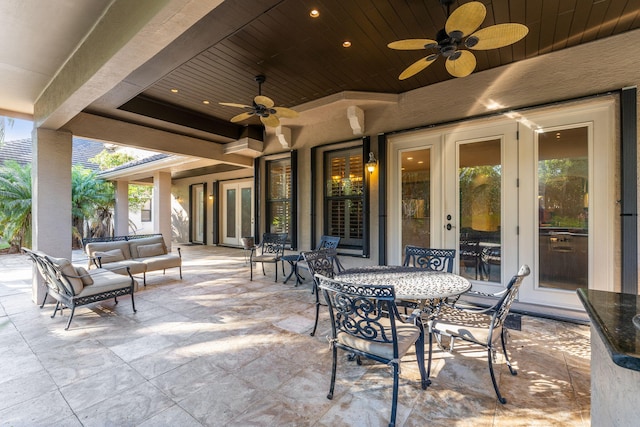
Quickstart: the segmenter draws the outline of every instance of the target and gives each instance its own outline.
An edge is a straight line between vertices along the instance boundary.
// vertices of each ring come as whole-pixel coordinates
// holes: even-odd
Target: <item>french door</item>
[[[612,102],[557,111],[533,113],[526,117],[516,114],[479,124],[473,123],[395,136],[389,139],[390,178],[388,191],[391,201],[389,210],[388,259],[390,264],[401,264],[404,245],[457,249],[456,272],[472,281],[475,290],[489,292],[500,291],[522,263],[529,264],[533,274],[524,282],[520,292],[520,301],[567,308],[581,308],[575,290],[580,287],[612,289],[614,200],[611,180],[613,139],[611,135]]]
[[[222,210],[222,243],[227,245],[242,246],[241,238],[253,235],[254,210],[253,201],[253,186],[251,181],[245,182],[231,182],[222,184],[222,202],[221,206]]]

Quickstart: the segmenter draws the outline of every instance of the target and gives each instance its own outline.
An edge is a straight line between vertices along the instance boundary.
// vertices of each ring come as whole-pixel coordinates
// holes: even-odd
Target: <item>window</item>
[[[152,221],[151,208],[151,201],[149,198],[143,205],[141,209],[141,222],[150,222]]]
[[[278,160],[269,161],[266,163],[267,183],[266,214],[267,228],[268,232],[275,233],[290,233],[291,219],[291,160],[287,158]],[[291,236],[287,239],[290,240]]]
[[[364,182],[363,177],[364,167],[361,147],[325,153],[325,201],[324,205],[325,233],[331,235],[341,237],[340,246],[355,248],[363,247],[364,223]]]

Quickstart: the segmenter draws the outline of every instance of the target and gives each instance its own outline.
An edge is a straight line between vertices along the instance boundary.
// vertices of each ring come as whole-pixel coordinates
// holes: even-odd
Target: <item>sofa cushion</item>
[[[100,242],[96,242],[88,243],[85,248],[85,252],[91,257],[95,257],[95,252],[105,252],[110,251],[116,249],[121,249],[124,259],[132,259],[131,255],[128,242],[124,240],[117,240],[119,241]]]
[[[111,263],[103,264],[103,268],[116,273],[124,275],[127,275],[127,268],[128,266],[132,275],[144,273],[147,271],[147,265],[144,263],[137,260],[125,260]]]
[[[60,258],[48,257],[49,260],[58,267],[63,274],[70,285],[72,286],[74,294],[78,294],[84,289],[84,285],[77,272],[75,268],[68,259],[64,258]]]
[[[140,258],[144,257],[139,254],[138,249],[141,246],[145,246],[158,243],[162,244],[163,250],[163,254],[167,252],[165,243],[162,235],[157,235],[155,236],[140,238],[133,239],[128,241],[130,252],[132,258]]]
[[[106,251],[97,251],[94,253],[94,257],[101,257],[101,264],[107,263],[111,263],[120,261],[124,261],[125,259],[123,252],[120,248],[116,248],[118,249],[114,249]]]
[[[147,265],[147,271],[156,270],[161,270],[169,268],[180,267],[182,263],[181,259],[178,255],[172,254],[167,254],[163,255],[155,256],[151,257],[138,259]]]
[[[94,283],[92,278],[89,274],[87,270],[83,267],[77,266],[79,267],[75,267],[76,269],[77,275],[79,275],[84,285],[90,285]]]
[[[165,254],[165,249],[163,243],[152,243],[154,244],[141,245],[137,246],[138,257],[143,258],[147,257],[151,257]]]

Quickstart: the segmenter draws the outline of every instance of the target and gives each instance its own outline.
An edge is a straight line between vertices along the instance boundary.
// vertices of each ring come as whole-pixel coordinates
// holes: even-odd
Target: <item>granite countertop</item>
[[[579,297],[591,319],[593,327],[597,330],[605,345],[614,363],[625,368],[640,371],[640,329],[635,326],[633,319],[640,311],[640,296],[637,295],[585,289],[580,288],[577,292]]]

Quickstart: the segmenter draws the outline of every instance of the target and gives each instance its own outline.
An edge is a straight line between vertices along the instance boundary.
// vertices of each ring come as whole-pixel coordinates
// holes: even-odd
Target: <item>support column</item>
[[[71,259],[72,252],[71,207],[72,133],[39,128],[33,131],[32,146],[33,157],[32,164],[32,237],[33,249],[42,251],[51,256]],[[33,302],[40,303],[46,292],[46,288],[34,267],[32,294]]]
[[[171,222],[171,174],[167,172],[155,172],[153,178],[154,185],[153,194],[153,206],[152,210],[154,233],[162,233],[168,250],[171,250],[172,231]]]
[[[115,181],[115,216],[114,220],[115,236],[125,236],[129,235],[129,204],[128,191],[129,181]]]

